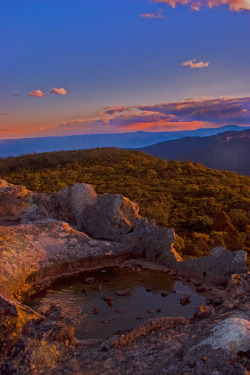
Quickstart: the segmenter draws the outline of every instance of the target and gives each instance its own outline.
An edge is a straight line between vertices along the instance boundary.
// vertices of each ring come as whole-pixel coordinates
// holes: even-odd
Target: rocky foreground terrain
[[[246,264],[246,253],[242,250],[229,253],[224,247],[212,248],[210,256],[184,261],[174,249],[175,234],[173,229],[159,227],[154,221],[149,222],[140,216],[138,206],[121,195],[109,194],[97,195],[91,185],[77,184],[53,194],[35,194],[23,187],[12,185],[0,179],[0,364],[0,374],[184,374],[247,374],[250,370],[249,357],[250,347],[249,298],[250,284]],[[73,323],[53,306],[44,315],[34,311],[21,303],[29,296],[47,287],[58,278],[69,277],[91,269],[123,264],[134,259],[144,259],[158,265],[171,275],[191,279],[204,290],[209,289],[215,294],[206,306],[201,306],[192,319],[180,318],[160,318],[147,321],[135,330],[115,335],[104,341],[96,340],[79,341],[75,339]]]

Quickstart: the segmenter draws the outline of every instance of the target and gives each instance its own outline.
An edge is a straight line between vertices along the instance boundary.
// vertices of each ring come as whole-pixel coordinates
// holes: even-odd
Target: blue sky
[[[216,100],[222,107],[220,113],[232,103],[225,98],[237,98],[237,114],[242,109],[245,120],[240,119],[239,124],[249,125],[249,101],[238,99],[249,97],[249,67],[250,63],[249,40],[250,33],[248,0],[237,1],[243,4],[242,9],[229,9],[236,1],[228,0],[226,5],[209,8],[205,6],[198,11],[193,9],[196,0],[190,0],[190,6],[179,4],[183,0],[172,0],[177,2],[175,9],[168,5],[170,1],[126,0],[1,0],[0,5],[0,138],[133,131],[144,129],[154,131],[222,125],[221,116],[211,122],[205,117],[196,121],[168,111],[165,118],[159,117],[155,111],[141,110],[138,106],[156,106],[161,103],[185,103],[185,98],[199,98],[206,109]],[[107,115],[105,107],[119,106],[120,110]],[[232,122],[232,116],[224,119],[224,124]],[[236,111],[233,122],[237,123]],[[189,99],[188,106],[194,105]],[[65,95],[60,95],[63,87]],[[49,94],[54,87],[54,94]]]

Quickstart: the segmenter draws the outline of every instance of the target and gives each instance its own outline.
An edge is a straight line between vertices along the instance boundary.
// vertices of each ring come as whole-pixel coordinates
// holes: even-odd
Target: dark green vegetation
[[[169,162],[137,151],[128,151],[112,148],[96,149],[87,150],[65,151],[26,155],[4,159],[0,159],[0,176],[13,184],[21,184],[34,191],[41,192],[54,192],[77,182],[82,182],[92,184],[98,193],[120,193],[139,204],[141,214],[149,219],[155,219],[159,225],[173,227],[178,235],[175,245],[176,249],[181,252],[184,257],[207,255],[213,246],[224,245],[230,250],[250,248],[250,209],[250,178],[231,172],[214,170],[197,163],[173,161]]]

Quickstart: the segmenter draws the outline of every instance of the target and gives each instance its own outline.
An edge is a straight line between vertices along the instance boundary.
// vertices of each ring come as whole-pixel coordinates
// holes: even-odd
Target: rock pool
[[[130,269],[121,269],[117,267],[86,272],[76,277],[58,281],[41,294],[36,296],[30,301],[27,304],[36,310],[44,312],[53,304],[62,309],[63,313],[73,321],[75,328],[75,336],[79,339],[104,339],[119,331],[134,329],[144,321],[155,317],[180,316],[189,318],[193,316],[198,306],[205,303],[205,297],[194,291],[190,286],[186,285],[180,280],[175,280],[164,272],[148,270],[135,271]],[[190,302],[184,306],[180,304],[180,297],[186,293],[191,296]],[[118,296],[116,291],[124,291],[129,290],[130,294],[126,296]],[[93,278],[92,283],[88,284],[85,280],[88,278]],[[109,296],[111,303],[109,304],[104,298]],[[168,292],[166,296],[162,296],[162,291]]]

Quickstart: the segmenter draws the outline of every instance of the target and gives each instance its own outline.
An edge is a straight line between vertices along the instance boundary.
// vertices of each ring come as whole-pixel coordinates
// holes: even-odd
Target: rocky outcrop
[[[137,205],[120,194],[107,194],[97,195],[92,186],[87,184],[78,183],[53,194],[34,194],[30,205],[26,207],[21,214],[20,217],[22,223],[31,222],[47,218],[53,218],[68,222],[77,229],[96,239],[119,240],[121,236],[128,233],[134,226],[137,220],[142,219],[138,214],[139,209]]]
[[[0,291],[7,296],[13,295],[13,293],[17,296],[21,293],[29,293],[49,284],[59,277],[64,277],[90,269],[98,268],[115,265],[120,262],[126,259],[130,254],[129,248],[123,244],[115,242],[96,240],[74,229],[68,224],[64,222],[52,219],[47,219],[33,223],[11,226],[0,226]]]
[[[249,344],[247,338],[249,324],[246,317],[249,306],[232,317],[229,312],[233,306],[235,312],[239,310],[239,301],[243,301],[246,306],[245,296],[249,289],[249,277],[231,274],[246,272],[246,255],[244,251],[230,252],[221,247],[212,249],[210,256],[184,261],[173,248],[175,236],[173,229],[159,227],[154,221],[149,222],[138,215],[138,206],[121,195],[106,194],[97,195],[92,187],[86,184],[77,184],[54,194],[35,194],[22,187],[14,186],[0,179],[0,342],[1,346],[0,361],[0,373],[4,375],[15,374],[75,374],[79,373],[104,374],[132,373],[145,374],[161,373],[170,374],[189,373],[192,369],[201,374],[215,374],[215,370],[221,366],[220,374],[244,374],[245,358]],[[124,336],[114,337],[104,343],[91,344],[88,349],[75,341],[72,323],[53,308],[44,315],[40,315],[28,307],[8,298],[29,295],[47,286],[59,277],[66,277],[77,274],[85,270],[115,265],[132,256],[159,263],[177,273],[216,285],[225,285],[230,280],[226,290],[227,298],[214,308],[221,313],[214,314],[212,308],[196,315],[193,322],[182,318],[173,318],[147,322],[137,330]],[[6,220],[16,221],[15,225],[6,225]],[[92,345],[99,345],[97,350]],[[124,370],[120,371],[125,361]],[[137,355],[143,359],[138,360]],[[156,365],[156,371],[152,372]]]
[[[177,266],[178,272],[183,275],[196,279],[207,282],[213,285],[222,285],[226,286],[229,279],[231,275],[235,273],[239,274],[247,272],[246,257],[246,251],[242,251],[244,250],[230,252],[223,247],[217,247],[212,249],[210,255],[206,257],[199,258],[186,260],[185,262],[179,262]]]
[[[135,257],[142,257],[148,260],[160,263],[181,274],[217,285],[225,285],[231,274],[246,272],[245,257],[244,251],[230,253],[222,247],[213,249],[209,257],[200,258],[184,261],[174,249],[175,234],[173,229],[159,227],[153,220],[149,222],[138,214],[139,209],[136,204],[119,194],[107,194],[97,195],[91,185],[85,184],[76,184],[53,194],[35,194],[22,187],[12,185],[0,179],[0,197],[3,217],[15,220],[20,219],[23,224],[12,226],[2,226],[0,217],[0,290],[7,296],[38,289],[58,277],[69,275],[91,268],[96,268],[109,265],[114,265],[130,256]]]

